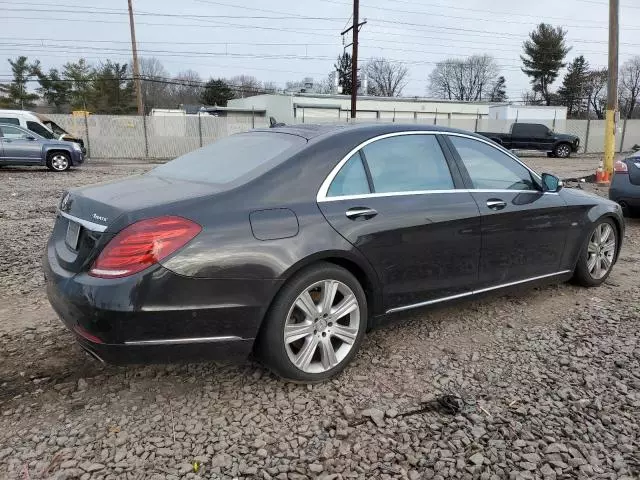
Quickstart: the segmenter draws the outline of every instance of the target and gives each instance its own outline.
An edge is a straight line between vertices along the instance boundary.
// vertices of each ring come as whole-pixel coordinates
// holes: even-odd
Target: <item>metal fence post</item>
[[[478,108],[476,117],[475,122],[474,132],[476,132],[478,131],[479,115],[479,110]]]
[[[253,106],[252,107],[252,129],[255,128],[255,110]]]
[[[437,118],[438,112],[437,107],[435,112],[434,119],[434,125],[437,125]]]
[[[588,148],[590,131],[590,127],[591,119],[589,118],[588,117],[587,122],[586,135],[584,147],[584,153],[588,153]]]
[[[90,143],[89,130],[88,125],[87,112],[85,108],[84,114],[84,118],[85,136],[87,141],[86,152],[87,152],[85,156],[90,157],[91,153]]]
[[[202,147],[203,145],[202,130],[201,115],[202,114],[198,113],[198,121],[199,139],[199,146]]]
[[[394,123],[395,121],[396,110],[394,107],[393,116],[392,122]]]
[[[621,137],[621,141],[620,146],[619,153],[621,153],[623,152],[625,137],[627,125],[627,118],[625,118]]]
[[[149,157],[149,152],[148,137],[147,128],[146,115],[142,114],[143,122],[144,139],[145,145],[145,158],[148,159]]]

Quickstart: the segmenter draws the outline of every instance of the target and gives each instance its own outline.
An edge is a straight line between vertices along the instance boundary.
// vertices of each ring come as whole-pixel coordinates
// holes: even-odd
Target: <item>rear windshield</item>
[[[158,176],[175,178],[185,180],[221,184],[231,183],[243,177],[248,180],[254,178],[272,168],[286,159],[288,150],[292,151],[306,143],[306,139],[294,135],[272,132],[254,132],[233,135],[222,139],[207,146],[184,155],[154,169],[150,173]]]

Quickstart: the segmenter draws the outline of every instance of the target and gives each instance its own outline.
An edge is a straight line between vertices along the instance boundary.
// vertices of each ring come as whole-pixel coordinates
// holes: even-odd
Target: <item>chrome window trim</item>
[[[151,340],[125,341],[125,345],[173,345],[199,343],[212,343],[226,341],[235,341],[244,340],[240,337],[236,336],[219,336],[215,337],[204,337],[182,338]]]
[[[64,212],[58,210],[57,214],[67,219],[77,223],[89,230],[102,233],[107,229],[107,226],[99,224],[86,220],[76,217]]]
[[[438,194],[467,193],[508,193],[529,194],[552,195],[558,195],[558,192],[542,192],[534,190],[506,190],[476,189],[452,189],[450,190],[427,190],[417,191],[395,192],[387,192],[351,195],[347,195],[332,197],[327,197],[321,201],[322,203],[346,200],[353,200],[360,199],[399,196],[425,195]]]
[[[386,311],[387,314],[399,312],[430,305],[471,296],[504,288],[547,278],[571,273],[571,270],[565,270],[549,274],[542,275],[521,280],[498,285],[486,288],[471,291],[460,294],[449,296],[409,305],[393,308]]]
[[[526,165],[512,153],[505,149],[495,144],[490,140],[463,133],[434,130],[427,131],[417,130],[413,131],[406,131],[383,134],[369,139],[361,143],[346,154],[330,172],[321,185],[317,194],[316,199],[317,203],[341,200],[395,196],[440,193],[481,192],[491,193],[495,192],[528,193],[537,192],[534,190],[503,190],[469,189],[431,190],[427,190],[400,192],[386,192],[328,197],[327,195],[329,188],[335,177],[344,165],[353,155],[366,146],[376,141],[399,136],[412,135],[432,135],[455,136],[472,139],[486,144],[511,158],[523,167],[539,180],[541,181],[541,176]],[[558,194],[555,192],[544,192],[544,194]]]

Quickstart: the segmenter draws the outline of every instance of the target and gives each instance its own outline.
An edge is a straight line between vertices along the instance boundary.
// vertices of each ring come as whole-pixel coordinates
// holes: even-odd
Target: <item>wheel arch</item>
[[[58,147],[52,147],[46,149],[44,155],[46,161],[48,161],[51,156],[57,153],[64,153],[69,159],[70,165],[71,163],[72,166],[73,162],[72,156],[70,151],[64,148]]]
[[[382,308],[381,287],[377,274],[367,260],[351,253],[343,251],[323,251],[309,256],[297,262],[283,273],[280,277],[281,283],[274,295],[270,303],[269,308],[287,282],[300,271],[315,264],[324,263],[330,263],[342,267],[351,273],[358,281],[364,290],[367,300],[368,317],[367,321],[368,329],[374,325],[373,318],[380,313]]]

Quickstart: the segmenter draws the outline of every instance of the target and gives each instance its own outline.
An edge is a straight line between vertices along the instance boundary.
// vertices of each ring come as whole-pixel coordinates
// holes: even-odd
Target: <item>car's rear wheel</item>
[[[349,363],[359,348],[365,334],[367,319],[366,295],[358,280],[346,269],[326,262],[309,267],[296,274],[283,288],[270,308],[256,345],[257,356],[278,375],[293,381],[309,383],[322,381],[334,377]]]
[[[63,152],[54,152],[49,154],[47,158],[47,166],[50,170],[60,172],[65,171],[69,169],[71,165],[71,161],[69,155]]]
[[[614,263],[618,244],[618,235],[616,227],[612,220],[608,219],[602,219],[595,226],[591,232],[588,239],[581,252],[576,268],[574,279],[581,285],[589,287],[601,285],[609,276]]]
[[[567,143],[561,143],[555,147],[552,154],[559,158],[567,158],[570,156],[571,152],[571,146]]]

